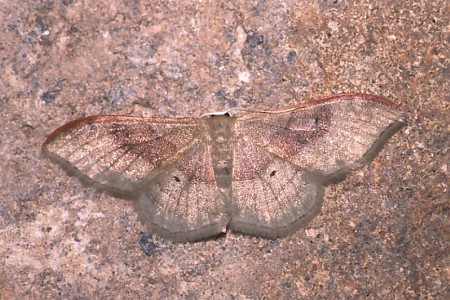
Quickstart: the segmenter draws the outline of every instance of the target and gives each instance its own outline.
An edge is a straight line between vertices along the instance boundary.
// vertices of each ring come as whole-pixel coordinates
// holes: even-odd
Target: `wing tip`
[[[381,133],[379,137],[366,152],[362,157],[362,158],[327,175],[320,174],[320,172],[314,172],[318,179],[322,184],[326,186],[340,182],[344,180],[348,175],[364,166],[369,165],[376,158],[379,153],[388,142],[391,137],[396,133],[403,127],[407,125],[406,120],[401,117],[398,120],[392,123]]]

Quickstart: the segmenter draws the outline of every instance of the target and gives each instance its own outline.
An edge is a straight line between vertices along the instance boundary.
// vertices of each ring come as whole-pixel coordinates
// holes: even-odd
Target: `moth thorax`
[[[225,115],[222,116],[213,116],[208,121],[210,131],[211,143],[211,153],[214,172],[218,187],[224,192],[231,192],[231,185],[233,165],[233,147],[231,143],[233,137],[234,131],[235,118]]]

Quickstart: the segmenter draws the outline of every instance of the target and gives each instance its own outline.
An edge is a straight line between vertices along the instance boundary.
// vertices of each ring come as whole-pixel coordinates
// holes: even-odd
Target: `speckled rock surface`
[[[114,1],[21,1],[13,0],[0,3],[0,108],[2,119],[0,128],[0,299],[79,299],[102,298],[139,299],[291,299],[295,298],[322,299],[446,299],[450,292],[448,171],[450,80],[448,1],[222,1]],[[203,113],[236,107],[273,108],[339,92],[362,92],[382,95],[402,106],[407,114],[409,125],[393,137],[371,166],[355,173],[342,183],[328,188],[322,211],[306,228],[289,237],[273,241],[233,234],[213,240],[191,244],[177,244],[150,236],[138,220],[130,202],[103,195],[83,186],[40,155],[40,144],[51,130],[74,118],[94,114],[128,114],[142,108],[151,116],[198,116]]]

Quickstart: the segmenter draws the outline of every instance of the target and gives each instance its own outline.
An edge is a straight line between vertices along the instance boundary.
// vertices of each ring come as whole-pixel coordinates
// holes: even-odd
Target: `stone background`
[[[450,290],[448,171],[450,79],[449,36],[449,2],[444,0],[430,1],[242,1],[116,1],[61,0],[29,1],[10,0],[0,2],[0,171],[0,299],[7,299],[156,299],[160,298],[177,299],[291,299],[295,298],[448,299]],[[340,92],[361,92],[383,95],[405,108],[409,125],[393,137],[371,166],[355,173],[342,183],[328,188],[322,211],[306,228],[289,237],[273,241],[230,233],[219,239],[191,244],[176,244],[149,235],[134,213],[131,203],[100,194],[69,177],[57,166],[42,158],[39,147],[47,134],[70,119],[93,114],[128,114],[142,108],[150,116],[198,116],[202,113],[240,107],[257,109],[274,108]]]

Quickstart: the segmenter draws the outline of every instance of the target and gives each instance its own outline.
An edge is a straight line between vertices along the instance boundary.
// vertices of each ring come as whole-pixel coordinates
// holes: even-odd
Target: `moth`
[[[210,238],[230,230],[273,239],[293,233],[319,213],[324,197],[324,187],[342,180],[352,171],[370,163],[388,139],[405,124],[403,112],[397,105],[381,97],[362,94],[342,94],[331,97],[308,101],[280,110],[249,112],[234,117],[229,114],[212,115],[207,118],[151,118],[117,115],[100,115],[81,118],[61,126],[49,135],[42,146],[44,154],[86,184],[115,196],[132,200],[140,218],[151,232],[173,241],[190,242]]]

